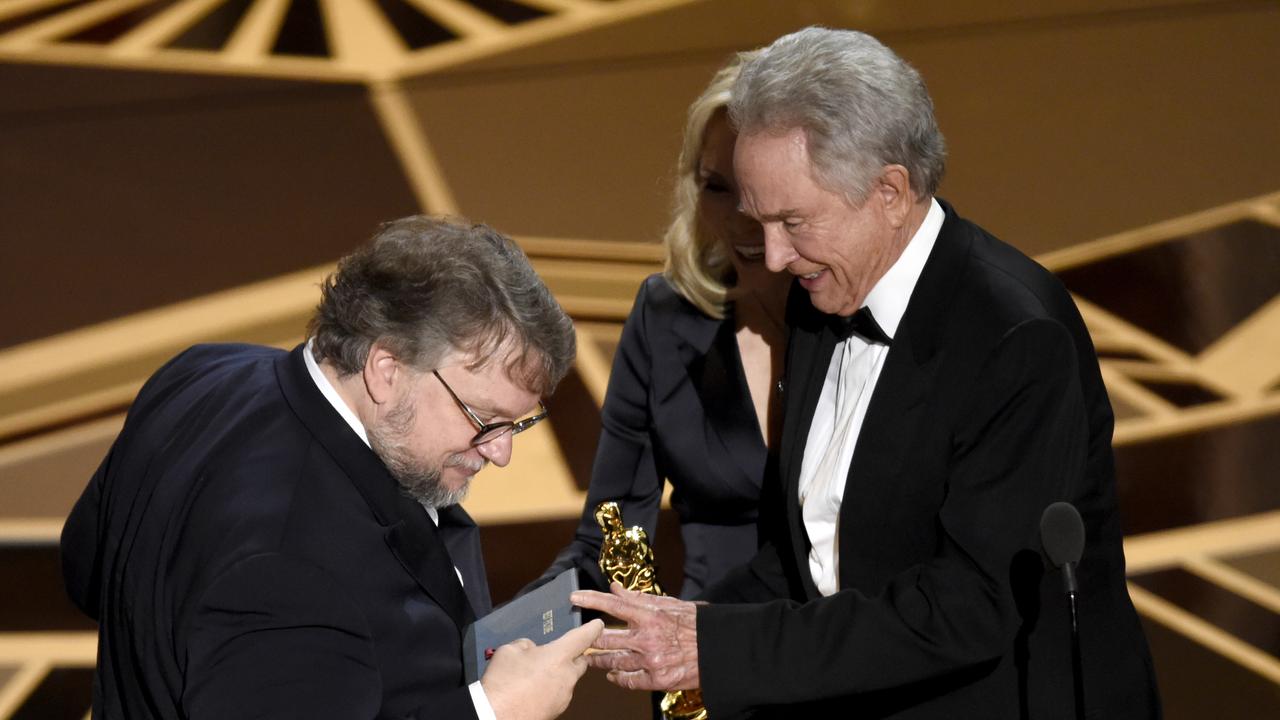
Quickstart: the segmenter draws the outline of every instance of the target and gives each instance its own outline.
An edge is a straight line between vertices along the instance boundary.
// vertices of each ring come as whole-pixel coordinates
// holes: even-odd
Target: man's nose
[[[780,272],[786,269],[798,256],[792,244],[778,223],[769,223],[764,226],[765,252],[765,265],[771,272]]]
[[[511,461],[513,436],[508,432],[475,447],[481,456],[496,466],[504,467]]]

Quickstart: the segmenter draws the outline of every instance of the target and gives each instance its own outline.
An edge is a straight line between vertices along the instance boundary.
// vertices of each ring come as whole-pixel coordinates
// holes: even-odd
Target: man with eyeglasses
[[[107,718],[251,717],[546,718],[562,713],[587,663],[581,654],[601,631],[598,620],[540,648],[524,640],[498,649],[480,681],[463,683],[462,634],[467,625],[491,609],[476,525],[457,504],[484,464],[507,465],[515,436],[548,416],[540,399],[564,377],[576,351],[572,324],[513,242],[490,228],[418,216],[385,224],[371,242],[344,259],[326,282],[305,343],[290,352],[248,345],[196,345],[169,362],[144,385],[117,440],[68,518],[62,537],[63,572],[71,597],[101,627],[92,714]]]

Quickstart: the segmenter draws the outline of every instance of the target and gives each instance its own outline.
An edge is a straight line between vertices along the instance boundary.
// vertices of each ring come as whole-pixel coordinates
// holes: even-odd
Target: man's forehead
[[[802,180],[812,180],[805,135],[802,130],[797,129],[784,133],[759,133],[741,136],[735,150],[735,167],[741,187],[742,207],[751,211],[761,219],[789,214],[795,210],[793,196],[797,188],[805,184]]]
[[[510,414],[519,412],[537,405],[539,392],[531,383],[541,372],[540,364],[533,353],[520,354],[517,350],[505,345],[490,354],[470,352],[454,352],[447,355],[441,363],[442,367],[455,367],[471,376],[470,386],[477,404],[484,403],[486,409]]]
[[[735,169],[739,179],[761,189],[767,187],[774,191],[785,190],[793,182],[802,177],[812,177],[806,135],[798,129],[783,134],[762,133],[740,137],[735,147]]]
[[[739,135],[735,147],[735,154],[739,159],[756,160],[762,157],[767,157],[774,160],[784,158],[808,164],[808,135],[802,128],[789,128],[787,129],[763,130]]]

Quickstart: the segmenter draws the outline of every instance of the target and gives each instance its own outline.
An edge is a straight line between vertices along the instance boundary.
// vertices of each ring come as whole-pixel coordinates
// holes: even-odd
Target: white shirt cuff
[[[468,686],[475,708],[479,720],[497,720],[496,715],[479,681],[472,683]]]

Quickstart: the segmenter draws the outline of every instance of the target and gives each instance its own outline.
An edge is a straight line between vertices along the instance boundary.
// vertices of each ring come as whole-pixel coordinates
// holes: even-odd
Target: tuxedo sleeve
[[[198,601],[181,636],[186,662],[182,703],[187,718],[265,717],[278,718],[371,718],[379,715],[383,688],[375,661],[372,635],[365,618],[339,585],[318,567],[280,553],[266,553],[245,558],[220,575]],[[424,720],[428,718],[476,718],[476,713],[469,689],[460,685],[442,690],[409,717]]]
[[[987,357],[972,386],[964,413],[953,429],[945,498],[938,512],[939,542],[933,558],[899,573],[874,596],[850,589],[803,604],[782,600],[763,604],[701,606],[696,617],[703,696],[712,715],[757,706],[828,698],[903,686],[993,663],[1011,644],[1018,622],[1008,571],[1015,553],[1035,547],[1040,511],[1083,478],[1087,452],[1086,416],[1071,337],[1059,323],[1036,318],[1010,329]]]
[[[99,525],[102,508],[102,486],[109,470],[115,446],[104,459],[73,507],[62,530],[59,551],[64,581],[69,597],[78,608],[92,619],[99,621],[102,565],[99,539]]]
[[[157,395],[164,396],[166,387],[173,383],[171,374],[193,351],[189,348],[168,361],[148,379],[132,404],[124,427],[77,500],[64,524],[60,539],[59,554],[64,583],[70,598],[79,609],[95,621],[100,619],[100,598],[102,590],[102,545],[100,541],[102,527],[105,523],[103,499],[114,462],[126,454],[135,417],[141,414],[145,417],[148,406],[154,403]]]
[[[558,555],[548,570],[536,581],[521,592],[526,592],[548,582],[565,569],[577,567],[585,588],[607,591],[608,584],[597,566],[602,537],[594,513],[598,504],[607,501],[618,501],[626,526],[643,526],[650,539],[654,538],[663,486],[655,460],[650,434],[652,419],[650,404],[650,386],[653,366],[650,340],[651,324],[663,319],[654,315],[647,288],[652,279],[642,285],[623,330],[613,363],[601,417],[601,429],[585,505],[573,539]]]

